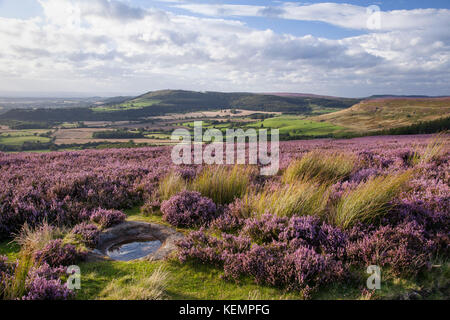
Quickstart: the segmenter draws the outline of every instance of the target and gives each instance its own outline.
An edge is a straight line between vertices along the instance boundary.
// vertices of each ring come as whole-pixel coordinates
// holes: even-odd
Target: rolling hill
[[[104,121],[135,120],[172,113],[182,113],[198,111],[228,109],[232,108],[256,111],[283,112],[283,113],[309,115],[316,113],[320,113],[324,110],[334,111],[347,108],[360,101],[356,99],[328,98],[304,96],[294,97],[288,97],[264,94],[244,93],[200,92],[177,90],[153,91],[131,99],[114,99],[101,104],[96,104],[88,108],[77,108],[61,110],[40,109],[30,110],[10,110],[0,115],[0,119],[7,120],[32,121],[60,121],[64,122],[77,121]]]
[[[432,98],[421,98],[392,97],[388,98],[380,98],[365,100],[347,109],[336,112],[313,117],[312,120],[330,123],[347,128],[356,133],[370,132],[408,126],[416,123],[430,121],[450,116],[450,97]]]
[[[307,113],[312,110],[311,106],[319,106],[325,108],[333,108],[342,109],[347,108],[356,103],[358,99],[350,99],[330,97],[323,97],[307,95],[288,96],[273,94],[235,93],[211,92],[199,92],[179,90],[162,90],[147,93],[119,104],[106,104],[102,106],[94,108],[95,111],[108,111],[112,112],[117,111],[133,109],[141,109],[152,107],[165,106],[169,108],[176,107],[190,111],[198,111],[196,109],[209,109],[213,108],[217,109],[234,108],[257,111],[265,111],[295,113]]]

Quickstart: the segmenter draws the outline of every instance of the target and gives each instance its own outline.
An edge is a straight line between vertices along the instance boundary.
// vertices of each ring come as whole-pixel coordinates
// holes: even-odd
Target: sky
[[[156,1],[136,0],[0,0],[0,92],[9,95],[82,95],[132,95],[160,89],[178,89],[204,91],[292,92],[354,97],[363,97],[375,94],[438,95],[450,95],[450,1],[446,0],[327,1],[213,0],[164,0]]]

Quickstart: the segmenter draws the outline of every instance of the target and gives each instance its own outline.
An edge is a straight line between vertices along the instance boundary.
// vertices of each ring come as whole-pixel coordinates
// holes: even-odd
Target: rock
[[[100,235],[97,248],[88,254],[87,259],[89,261],[112,260],[106,254],[108,249],[115,244],[131,241],[148,241],[159,240],[162,244],[158,250],[144,257],[136,260],[150,260],[148,261],[160,260],[164,258],[174,250],[176,249],[176,242],[182,239],[183,235],[172,228],[164,225],[159,224],[133,221],[125,221],[125,222],[105,230]]]

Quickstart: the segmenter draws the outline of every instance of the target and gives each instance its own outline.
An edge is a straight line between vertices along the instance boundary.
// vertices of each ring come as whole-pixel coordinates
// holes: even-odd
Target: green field
[[[45,143],[50,142],[50,138],[37,136],[39,134],[45,132],[49,130],[20,130],[22,131],[17,131],[5,133],[0,134],[0,144],[11,146],[20,146],[27,142],[36,142]]]
[[[171,135],[162,133],[147,133],[149,134],[145,134],[146,139],[147,138],[154,139],[170,139],[171,137]]]
[[[312,136],[310,137],[319,136],[323,136],[345,131],[346,129],[344,127],[325,122],[321,122],[304,119],[294,116],[281,116],[279,117],[271,118],[261,121],[254,123],[248,124],[247,127],[259,128],[274,129],[279,129],[281,134],[292,136]]]
[[[161,101],[162,100],[137,98],[137,99],[132,100],[122,103],[118,105],[113,105],[93,107],[92,110],[96,112],[112,112],[117,111],[143,109],[143,108],[148,107],[161,102]]]
[[[203,130],[214,128],[221,130],[225,134],[225,129],[232,128],[236,129],[239,128],[246,130],[250,128],[259,129],[279,129],[281,135],[291,138],[300,137],[322,137],[347,132],[347,128],[340,126],[331,124],[331,123],[308,120],[304,117],[292,116],[278,116],[280,117],[269,118],[262,121],[257,121],[249,123],[234,123],[228,122],[217,124],[213,124],[207,121],[203,121]],[[195,122],[187,122],[179,124],[189,128],[193,128]]]

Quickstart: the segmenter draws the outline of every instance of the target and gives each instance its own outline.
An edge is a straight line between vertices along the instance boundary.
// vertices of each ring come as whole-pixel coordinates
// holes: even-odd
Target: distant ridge
[[[367,98],[366,99],[366,100],[385,99],[445,99],[450,98],[450,96],[437,96],[417,95],[373,95]]]
[[[321,95],[306,93],[299,93],[279,92],[269,92],[267,93],[263,93],[261,94],[268,95],[278,96],[285,97],[308,97],[315,98],[334,99],[348,99],[344,97],[340,97],[325,95]]]

